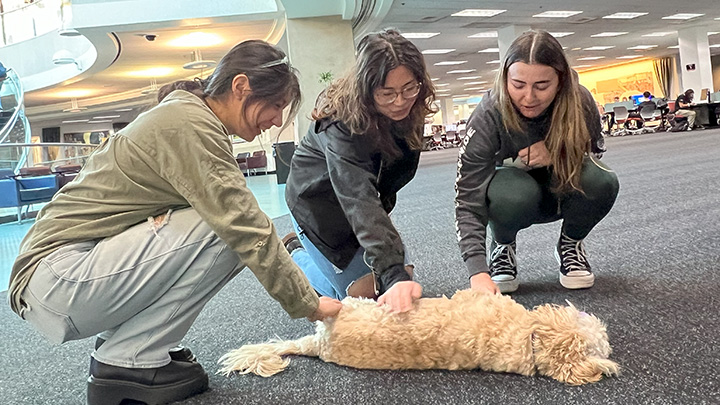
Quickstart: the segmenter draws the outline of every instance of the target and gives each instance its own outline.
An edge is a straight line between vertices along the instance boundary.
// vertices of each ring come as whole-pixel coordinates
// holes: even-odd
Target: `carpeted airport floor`
[[[720,129],[677,133],[662,133],[606,139],[609,151],[602,160],[618,173],[622,189],[614,208],[585,241],[597,278],[594,289],[570,292],[559,286],[553,248],[558,238],[559,222],[531,227],[518,235],[518,257],[521,287],[512,297],[528,308],[545,303],[563,304],[566,300],[606,321],[613,352],[611,358],[622,366],[622,375],[582,387],[571,387],[547,378],[473,371],[385,371],[357,370],[321,362],[317,359],[293,357],[287,370],[269,379],[250,375],[217,376],[217,358],[243,344],[261,342],[273,338],[295,338],[314,332],[307,320],[292,320],[268,297],[250,271],[244,271],[210,302],[185,339],[210,374],[210,391],[182,403],[199,405],[224,404],[578,404],[720,404],[720,319],[718,312],[720,245],[720,182],[717,158],[720,154]],[[456,149],[423,153],[421,166],[415,179],[401,192],[393,218],[414,258],[417,279],[424,287],[424,297],[448,295],[469,285],[454,236],[453,205]],[[92,338],[53,347],[4,305],[0,306],[0,402],[5,404],[83,404]],[[291,230],[287,215],[274,220],[281,235]]]

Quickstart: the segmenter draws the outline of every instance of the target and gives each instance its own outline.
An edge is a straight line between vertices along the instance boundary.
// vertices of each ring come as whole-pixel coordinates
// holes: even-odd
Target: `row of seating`
[[[21,168],[17,174],[12,169],[0,169],[0,208],[7,208],[16,207],[18,223],[22,221],[22,208],[27,206],[26,217],[31,205],[50,201],[58,190],[74,179],[82,166],[75,164],[58,166],[53,170],[46,166],[41,166]]]
[[[267,158],[265,150],[253,151],[252,155],[248,152],[239,153],[236,157],[236,160],[240,169],[241,169],[245,175],[256,174],[258,170],[262,170],[264,174],[267,174]]]

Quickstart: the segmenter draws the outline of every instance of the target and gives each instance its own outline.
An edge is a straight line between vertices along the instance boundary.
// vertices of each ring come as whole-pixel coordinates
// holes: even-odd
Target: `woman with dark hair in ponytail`
[[[434,111],[434,89],[425,67],[423,56],[415,46],[395,30],[388,29],[381,32],[369,34],[359,42],[355,66],[344,76],[333,82],[317,101],[313,116],[315,120],[293,157],[286,189],[286,199],[297,232],[284,237],[285,245],[319,294],[340,299],[349,296],[378,298],[378,303],[387,305],[395,312],[409,311],[422,291],[421,286],[412,280],[412,269],[402,241],[389,216],[396,202],[396,193],[414,177],[419,162],[425,117]]]
[[[577,75],[569,66],[561,45],[546,31],[529,31],[517,38],[509,47],[491,93],[485,96],[470,117],[467,134],[460,152],[456,184],[456,225],[461,253],[470,274],[471,288],[491,292],[512,292],[517,289],[516,236],[518,231],[534,224],[563,220],[555,252],[560,265],[559,278],[561,285],[570,289],[591,288],[595,279],[585,252],[583,240],[611,209],[619,190],[618,180],[613,171],[598,160],[604,151],[600,117],[590,92],[579,84]],[[486,256],[486,235],[490,242],[490,251]]]
[[[272,126],[281,126],[283,110],[288,106],[294,115],[300,99],[298,80],[284,53],[263,41],[246,41],[229,50],[208,80],[170,84],[160,104],[140,116],[97,148],[75,180],[61,189],[43,209],[21,245],[21,251],[13,267],[9,289],[11,308],[55,344],[97,335],[88,382],[88,405],[117,405],[126,400],[157,404],[177,401],[206,390],[209,378],[190,350],[178,345],[206,303],[245,266],[249,268],[267,291],[293,317],[307,317],[313,321],[337,314],[342,305],[335,299],[318,298],[302,272],[288,255],[271,221],[260,209],[232,155],[231,134],[250,141]]]

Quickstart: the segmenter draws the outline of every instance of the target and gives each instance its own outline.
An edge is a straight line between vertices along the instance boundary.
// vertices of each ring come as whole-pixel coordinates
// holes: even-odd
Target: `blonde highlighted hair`
[[[423,132],[425,117],[438,111],[433,103],[435,99],[434,87],[425,66],[423,55],[413,44],[394,29],[386,29],[380,32],[368,34],[358,44],[356,63],[346,75],[332,82],[328,88],[318,97],[312,116],[316,120],[329,117],[342,122],[347,126],[351,133],[366,136],[379,147],[384,157],[391,158],[399,157],[400,153],[392,139],[393,135],[404,138],[411,149],[419,151],[422,147]],[[393,121],[383,115],[377,110],[374,98],[374,91],[383,86],[389,72],[400,66],[405,66],[421,84],[419,93],[408,117],[398,122]]]
[[[526,129],[518,111],[513,105],[507,89],[509,67],[517,62],[550,66],[557,72],[559,79],[558,91],[552,104],[551,123],[545,142],[551,157],[551,162],[556,182],[554,189],[560,192],[581,191],[580,176],[584,156],[590,152],[591,138],[584,115],[584,110],[577,75],[570,67],[561,45],[552,35],[545,31],[533,30],[524,33],[513,41],[506,54],[501,68],[498,72],[494,87],[493,96],[500,110],[505,128],[509,132],[522,132]]]

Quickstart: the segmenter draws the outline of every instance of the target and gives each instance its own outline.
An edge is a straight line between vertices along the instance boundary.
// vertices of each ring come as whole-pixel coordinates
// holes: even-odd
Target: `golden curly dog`
[[[375,369],[480,369],[498,372],[508,372],[531,376],[537,373],[571,385],[578,385],[599,381],[603,375],[617,375],[620,367],[608,358],[611,350],[604,324],[597,317],[579,311],[573,306],[541,305],[530,312],[507,296],[486,294],[463,289],[451,298],[425,298],[418,301],[415,310],[401,314],[393,314],[369,299],[345,298],[342,309],[336,318],[316,323],[316,334],[290,341],[274,341],[264,344],[246,345],[223,356],[221,372],[227,375],[236,370],[242,374],[252,373],[267,377],[282,371],[289,364],[280,356],[287,355],[316,356],[327,362],[358,368]]]

